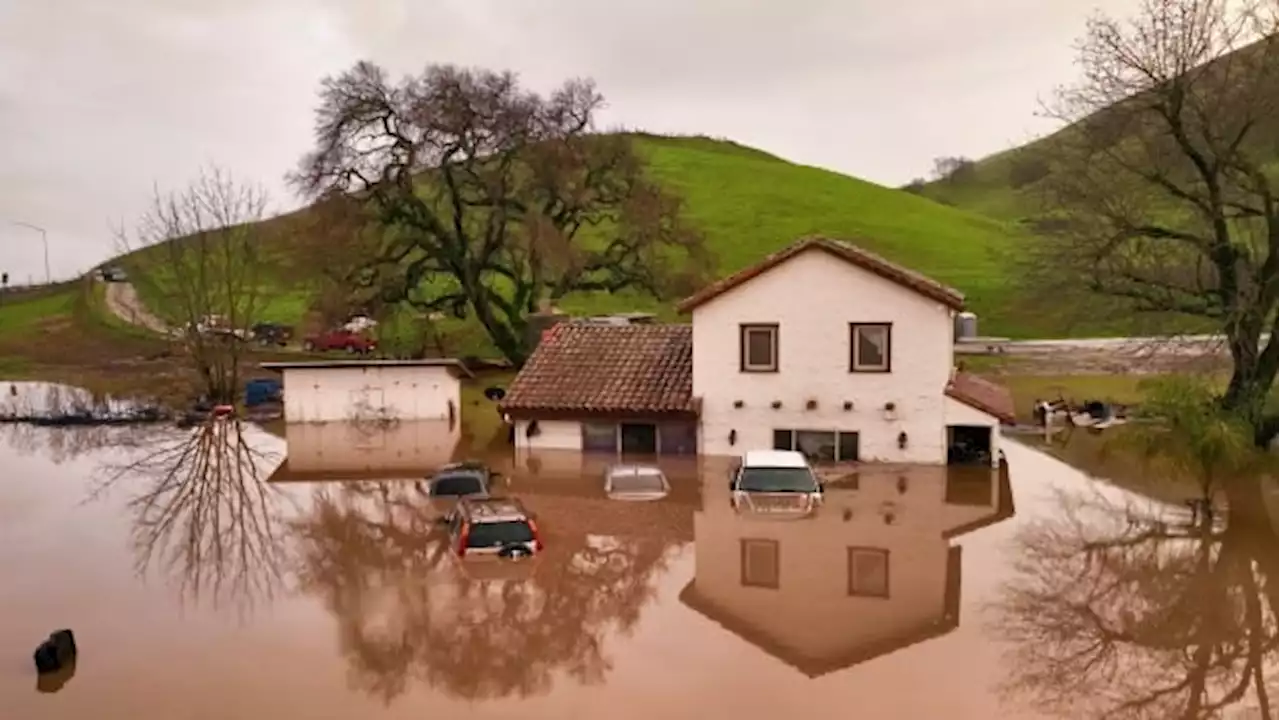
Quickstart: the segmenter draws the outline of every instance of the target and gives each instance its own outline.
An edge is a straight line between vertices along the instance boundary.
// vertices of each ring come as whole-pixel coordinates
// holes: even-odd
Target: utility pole
[[[42,227],[29,223],[21,221],[11,221],[11,224],[33,230],[39,232],[42,240],[44,265],[46,276],[46,284],[51,284],[51,275],[49,259],[49,251],[47,239],[47,231]]]

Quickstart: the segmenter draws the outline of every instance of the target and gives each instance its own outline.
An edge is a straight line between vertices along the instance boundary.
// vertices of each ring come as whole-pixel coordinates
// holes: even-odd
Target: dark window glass
[[[467,548],[481,548],[500,547],[512,544],[533,542],[534,534],[525,521],[511,521],[507,522],[477,523],[471,525],[467,536]]]
[[[845,462],[853,462],[858,460],[859,448],[859,437],[857,432],[842,432],[838,434],[838,460]]]
[[[666,423],[659,426],[659,451],[665,455],[694,455],[697,451],[697,424],[690,422],[680,422],[678,423]]]
[[[793,442],[793,432],[788,429],[775,429],[773,432],[773,449],[778,450],[784,450],[789,451],[794,449]]]
[[[620,426],[620,431],[622,451],[629,454],[657,454],[657,428],[652,424],[641,424],[625,423]]]
[[[795,435],[796,449],[802,453],[812,462],[834,462],[836,455],[836,433],[829,431],[796,431]]]
[[[431,486],[431,496],[459,496],[484,493],[485,489],[483,483],[478,477],[471,475],[459,475],[455,476],[446,476],[435,479]]]
[[[616,453],[618,449],[618,438],[617,425],[608,423],[582,423],[582,444],[584,452],[601,452]]]

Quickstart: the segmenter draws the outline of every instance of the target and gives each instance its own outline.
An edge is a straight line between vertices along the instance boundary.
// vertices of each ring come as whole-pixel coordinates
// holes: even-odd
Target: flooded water
[[[672,469],[672,494],[657,502],[624,503],[605,500],[595,467],[575,457],[502,460],[504,492],[519,497],[539,519],[547,549],[534,563],[512,564],[499,573],[472,573],[452,555],[426,507],[421,473],[455,456],[453,428],[286,428],[283,439],[226,422],[190,431],[0,427],[0,717],[7,718],[519,718],[523,720],[586,718],[1154,718],[1269,717],[1276,689],[1276,533],[1255,487],[1233,506],[1203,517],[1098,483],[1045,455],[1009,442],[1007,470],[914,468],[850,471],[831,480],[824,508],[812,519],[781,521],[739,516],[731,510],[723,467]],[[39,689],[30,654],[49,631],[73,628],[81,651],[73,674]]]

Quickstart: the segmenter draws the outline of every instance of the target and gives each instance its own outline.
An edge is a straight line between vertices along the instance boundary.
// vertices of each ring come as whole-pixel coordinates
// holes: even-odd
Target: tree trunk
[[[1232,359],[1232,375],[1221,402],[1225,409],[1239,413],[1249,421],[1254,432],[1254,441],[1257,446],[1265,448],[1276,435],[1277,418],[1266,409],[1267,400],[1277,375],[1277,359],[1274,345],[1270,342],[1260,351],[1262,322],[1245,322],[1228,333],[1228,344]]]

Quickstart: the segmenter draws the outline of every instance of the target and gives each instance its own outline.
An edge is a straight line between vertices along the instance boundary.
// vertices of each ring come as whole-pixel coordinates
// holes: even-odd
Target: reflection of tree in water
[[[171,431],[123,465],[112,466],[95,494],[125,485],[132,493],[126,505],[133,517],[132,542],[137,553],[137,570],[144,574],[155,564],[176,579],[183,600],[210,600],[216,606],[231,600],[244,611],[259,597],[271,597],[285,568],[285,551],[279,533],[282,492],[264,483],[261,471],[271,466],[265,453],[253,446],[237,420],[211,420],[189,431]]]
[[[1274,718],[1276,685],[1276,534],[1265,518],[1256,517],[1258,503],[1239,503],[1225,518],[1193,517],[1167,508],[1146,510],[1064,497],[1062,516],[1030,526],[1019,536],[1018,578],[1005,588],[996,606],[994,631],[1014,643],[1007,690],[1029,697],[1048,710],[1072,717],[1138,718],[1156,720],[1196,720],[1219,717],[1228,709],[1254,707],[1255,717]]]
[[[561,674],[583,683],[601,682],[611,666],[603,645],[610,632],[630,633],[654,591],[652,580],[666,565],[670,542],[655,536],[616,540],[552,531],[535,573],[500,583],[468,577],[453,561],[442,529],[431,522],[422,486],[374,483],[318,490],[311,516],[299,524],[302,588],[322,595],[339,622],[341,643],[354,685],[389,702],[404,692],[411,677],[468,700],[532,695],[549,692],[555,676]]]
[[[21,423],[0,424],[0,437],[19,454],[27,456],[39,454],[56,464],[73,461],[83,456],[109,450],[144,447],[159,437],[172,432],[170,427],[154,425],[44,427]]]

